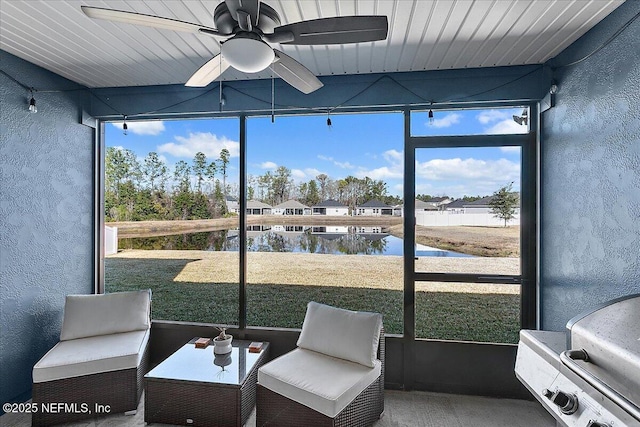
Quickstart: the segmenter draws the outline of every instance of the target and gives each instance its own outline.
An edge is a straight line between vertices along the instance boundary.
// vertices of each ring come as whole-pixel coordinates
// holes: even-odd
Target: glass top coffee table
[[[265,363],[268,356],[269,343],[265,342],[260,353],[249,353],[250,341],[232,340],[232,352],[226,355],[214,355],[213,345],[203,348],[195,348],[194,339],[182,347],[145,375],[145,422],[150,423],[162,423],[195,426],[242,426],[247,420],[255,404],[258,367]]]

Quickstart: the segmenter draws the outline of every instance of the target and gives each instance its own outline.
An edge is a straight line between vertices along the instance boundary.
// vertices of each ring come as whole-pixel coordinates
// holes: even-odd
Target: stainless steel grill
[[[570,427],[631,427],[640,426],[640,294],[611,301],[568,321],[566,332],[535,331],[521,330],[515,371],[518,378],[556,419],[559,425]]]

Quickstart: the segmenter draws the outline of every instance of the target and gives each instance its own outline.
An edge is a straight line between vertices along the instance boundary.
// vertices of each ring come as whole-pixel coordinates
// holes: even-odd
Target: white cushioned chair
[[[382,324],[382,317],[379,313],[355,312],[310,301],[296,349],[271,361],[258,370],[257,409],[257,426],[368,426],[379,419],[384,409],[384,335]]]
[[[60,341],[36,363],[33,369],[33,384],[32,401],[43,409],[43,404],[64,403],[70,405],[56,413],[40,410],[32,415],[32,425],[49,425],[96,417],[95,404],[108,405],[108,413],[121,413],[136,410],[142,393],[143,377],[148,369],[148,345],[151,325],[150,316],[151,290],[95,295],[70,295],[66,297]]]

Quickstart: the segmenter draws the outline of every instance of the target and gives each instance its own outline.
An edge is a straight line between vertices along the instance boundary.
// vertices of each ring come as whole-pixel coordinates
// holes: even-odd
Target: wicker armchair
[[[258,372],[257,401],[257,426],[320,426],[366,427],[371,425],[380,418],[384,410],[384,380],[385,342],[381,315],[374,313],[351,312],[311,302],[308,307],[301,335],[296,349],[264,365]],[[336,333],[342,338],[338,343],[326,344],[336,340]]]
[[[33,370],[32,401],[38,405],[38,411],[32,414],[32,426],[40,426],[58,424],[136,410],[143,390],[143,377],[148,369],[149,351],[151,291],[125,292],[100,295],[71,295],[66,298],[61,341],[37,362]]]

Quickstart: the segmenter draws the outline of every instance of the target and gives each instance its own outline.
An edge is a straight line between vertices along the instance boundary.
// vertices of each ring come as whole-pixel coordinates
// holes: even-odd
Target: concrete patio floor
[[[555,421],[537,402],[532,401],[446,394],[414,391],[410,392],[387,390],[385,394],[385,411],[382,418],[374,424],[374,427],[556,427]],[[63,425],[71,427],[127,427],[144,426],[144,396],[135,415],[115,414],[99,419]],[[31,416],[28,414],[5,414],[0,419],[0,426],[8,427],[31,426]],[[255,409],[245,426],[246,427],[255,427]]]

